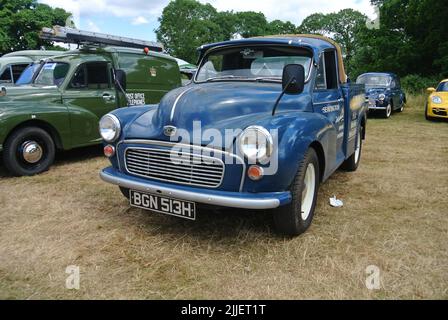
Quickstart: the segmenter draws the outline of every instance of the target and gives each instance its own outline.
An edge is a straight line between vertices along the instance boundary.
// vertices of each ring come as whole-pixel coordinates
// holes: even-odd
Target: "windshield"
[[[363,75],[357,78],[357,84],[364,84],[369,87],[389,87],[391,82],[391,77],[386,75]]]
[[[70,66],[66,63],[52,62],[47,62],[42,68],[39,74],[36,78],[34,83],[40,85],[54,86],[55,85],[59,87],[63,82],[67,74]]]
[[[284,67],[289,64],[301,64],[305,69],[305,78],[307,78],[310,71],[312,56],[311,52],[304,49],[298,48],[263,46],[251,46],[249,47],[243,47],[215,50],[204,57],[200,68],[197,73],[196,81],[200,82],[226,80],[255,80],[264,79],[277,81],[281,81]]]
[[[448,92],[448,82],[444,82],[440,83],[437,89],[437,92]]]
[[[23,85],[30,84],[33,80],[33,76],[34,76],[36,72],[38,72],[41,65],[40,63],[33,63],[27,67],[19,78],[16,83],[16,85]]]

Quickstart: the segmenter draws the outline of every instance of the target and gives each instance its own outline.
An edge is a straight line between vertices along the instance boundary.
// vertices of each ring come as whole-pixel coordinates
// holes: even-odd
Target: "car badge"
[[[157,69],[155,67],[151,67],[150,69],[150,73],[152,77],[156,77],[157,75]]]
[[[175,135],[177,131],[177,128],[174,126],[168,125],[164,127],[163,131],[166,136],[171,137]]]

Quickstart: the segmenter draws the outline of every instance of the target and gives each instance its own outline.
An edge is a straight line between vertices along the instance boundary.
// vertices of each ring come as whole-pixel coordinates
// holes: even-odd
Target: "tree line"
[[[165,7],[159,20],[160,26],[156,31],[158,40],[164,44],[170,54],[192,62],[196,60],[196,50],[201,44],[228,40],[238,37],[246,38],[250,37],[277,34],[313,33],[327,36],[340,43],[345,55],[345,61],[349,76],[354,79],[361,73],[373,71],[382,71],[393,72],[404,78],[403,83],[412,91],[424,87],[448,76],[448,6],[445,0],[371,0],[372,4],[380,8],[380,24],[378,29],[367,29],[365,15],[353,9],[345,9],[335,13],[326,14],[318,13],[310,15],[298,26],[290,22],[276,20],[269,22],[262,12],[237,12],[229,11],[219,12],[211,4],[203,4],[195,0],[173,0]]]
[[[268,21],[263,13],[251,12],[218,11],[211,4],[203,4],[195,0],[172,0],[164,9],[159,19],[160,26],[155,30],[158,41],[162,42],[170,55],[195,63],[197,58],[196,49],[202,44],[229,40],[238,37],[247,38],[257,36],[280,34],[313,33],[328,36],[340,43],[345,55],[345,61],[349,76],[352,80],[362,73],[372,71],[384,71],[393,72],[401,76],[406,87],[411,91],[430,85],[448,75],[448,6],[445,0],[371,0],[372,4],[380,7],[380,29],[367,29],[365,15],[352,9],[345,9],[338,12],[327,14],[318,13],[307,16],[300,25],[280,20]],[[54,9],[35,0],[0,0],[0,55],[8,52],[27,49],[52,48],[52,43],[40,39],[38,34],[42,27],[50,27],[57,24],[63,26],[70,13],[58,8]]]

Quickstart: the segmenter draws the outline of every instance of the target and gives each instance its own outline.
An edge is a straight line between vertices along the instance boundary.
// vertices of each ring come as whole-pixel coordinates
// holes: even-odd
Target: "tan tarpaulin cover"
[[[320,35],[308,34],[288,34],[284,35],[274,35],[259,37],[260,38],[286,38],[293,37],[310,38],[317,39],[325,41],[329,43],[335,47],[338,55],[339,70],[339,74],[340,82],[342,83],[346,83],[347,81],[347,77],[342,56],[342,50],[339,44],[333,40],[329,38]]]

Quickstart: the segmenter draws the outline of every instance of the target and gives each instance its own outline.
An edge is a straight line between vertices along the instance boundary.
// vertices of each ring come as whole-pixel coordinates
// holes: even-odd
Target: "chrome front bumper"
[[[124,174],[113,168],[109,167],[100,172],[101,179],[109,183],[133,190],[151,193],[157,195],[157,194],[182,200],[186,200],[214,206],[219,206],[246,209],[273,209],[291,203],[291,192],[257,193],[231,192],[189,187],[152,181]]]

